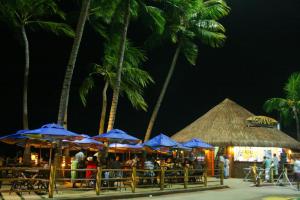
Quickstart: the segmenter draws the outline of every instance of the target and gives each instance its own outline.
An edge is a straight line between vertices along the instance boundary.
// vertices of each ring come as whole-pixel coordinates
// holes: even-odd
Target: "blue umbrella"
[[[139,139],[128,134],[121,130],[117,129],[114,129],[110,131],[97,136],[94,136],[93,139],[105,142],[114,143],[128,143],[135,144],[139,142],[140,141]]]
[[[194,138],[190,140],[184,143],[183,142],[183,146],[190,148],[214,148],[213,146],[202,141],[196,138]]]
[[[177,143],[177,145],[171,148],[174,149],[178,149],[187,151],[191,151],[192,149],[192,148],[184,146],[183,144],[179,143]]]
[[[72,144],[74,144],[81,147],[85,148],[89,148],[100,149],[98,148],[103,147],[103,143],[95,140],[91,138],[84,138],[80,140],[76,140],[72,141]]]
[[[117,148],[132,149],[143,149],[144,147],[144,145],[142,144],[127,144],[113,143],[114,144],[110,144],[109,147],[110,148]]]
[[[1,141],[8,144],[15,144],[19,143],[24,142],[29,138],[22,134],[27,131],[29,130],[20,130],[16,132],[17,133],[7,135],[0,137],[0,141]]]
[[[33,139],[23,134],[29,130],[20,130],[16,132],[17,133],[7,135],[0,137],[0,141],[1,141],[8,144],[14,144],[23,147],[27,144],[30,144],[31,146],[40,147],[45,147],[50,148],[50,146],[51,146],[49,141],[44,139],[43,140],[37,139]]]
[[[23,133],[26,136],[33,138],[43,138],[60,139],[66,138],[70,139],[74,138],[75,139],[81,138],[83,137],[78,134],[67,130],[61,126],[57,124],[48,124],[44,125],[40,128],[32,130],[29,130]]]
[[[178,145],[178,143],[177,142],[173,140],[169,137],[161,133],[157,136],[144,143],[145,146],[148,146],[152,148],[167,147],[174,147]]]

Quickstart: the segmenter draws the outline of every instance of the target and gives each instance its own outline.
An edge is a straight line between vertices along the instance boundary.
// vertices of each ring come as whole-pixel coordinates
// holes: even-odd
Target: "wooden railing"
[[[79,189],[82,190],[82,188],[61,187],[62,183],[58,189],[56,186],[60,182],[64,183],[67,182],[82,184],[89,187],[86,189],[93,189],[97,195],[106,190],[113,189],[125,189],[125,190],[129,189],[134,193],[137,188],[143,188],[147,187],[156,188],[163,190],[168,187],[170,188],[174,185],[181,186],[186,189],[190,187],[198,187],[196,186],[206,187],[213,183],[219,184],[223,185],[223,176],[213,180],[208,180],[207,175],[209,173],[207,169],[200,170],[198,169],[189,169],[186,167],[182,169],[174,169],[170,170],[163,168],[150,170],[144,169],[136,169],[136,167],[129,169],[103,169],[99,167],[92,169],[67,169],[61,168],[57,169],[53,165],[49,168],[4,168],[0,168],[0,173],[4,175],[4,176],[0,178],[0,183],[6,184],[6,189],[2,187],[0,192],[30,192],[34,191],[48,193],[48,198],[54,198],[54,191],[69,189],[75,190]],[[71,177],[71,172],[75,172],[78,174],[82,173],[85,176],[80,176],[73,179]],[[89,179],[85,177],[86,171],[90,171],[92,175]],[[219,173],[222,174],[222,168]]]

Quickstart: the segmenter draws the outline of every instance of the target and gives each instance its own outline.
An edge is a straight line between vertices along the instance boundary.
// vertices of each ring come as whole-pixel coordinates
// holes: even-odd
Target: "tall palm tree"
[[[74,33],[72,29],[67,25],[63,23],[59,23],[47,20],[48,18],[53,16],[57,16],[61,19],[65,19],[64,13],[59,9],[55,1],[51,0],[8,0],[0,2],[0,19],[11,26],[15,30],[20,33],[24,44],[25,60],[24,80],[23,89],[23,128],[28,130],[28,111],[27,100],[29,72],[30,60],[29,41],[27,35],[27,29],[34,31],[38,29],[43,29],[52,32],[56,34],[62,34],[73,37]]]
[[[163,38],[167,37],[177,46],[166,78],[162,89],[152,113],[145,136],[144,141],[149,140],[159,110],[171,78],[173,74],[179,55],[182,52],[190,64],[195,65],[198,53],[198,48],[194,41],[199,39],[204,43],[214,48],[223,46],[226,38],[225,34],[225,29],[217,20],[227,15],[230,11],[230,9],[223,0],[210,0],[206,1],[202,0],[189,0],[183,1],[171,0],[165,2],[166,14],[167,23],[166,24],[165,33]],[[154,34],[153,38],[155,38]]]
[[[272,98],[266,101],[263,106],[266,111],[267,112],[278,111],[280,115],[281,120],[285,121],[283,122],[288,122],[292,118],[296,121],[297,140],[300,141],[300,129],[299,125],[300,103],[300,73],[296,72],[298,73],[293,73],[289,78],[287,82],[284,87],[284,91],[286,96],[285,98]]]
[[[76,29],[75,36],[70,54],[69,59],[66,70],[63,84],[62,89],[60,100],[58,115],[58,121],[57,123],[61,125],[66,125],[67,123],[66,118],[67,120],[67,111],[69,99],[70,86],[71,84],[73,73],[75,66],[78,53],[83,33],[85,25],[89,12],[89,11],[91,0],[82,0],[80,15],[78,20]]]
[[[148,84],[153,82],[151,76],[145,71],[139,68],[141,63],[145,61],[146,59],[143,52],[137,48],[127,41],[124,59],[124,67],[122,73],[121,91],[124,92],[131,103],[136,109],[141,109],[145,111],[147,110],[147,104],[143,97],[143,90]],[[117,61],[116,56],[119,45],[119,41],[118,36],[114,35],[110,39],[105,46],[103,65],[99,65],[95,64],[92,71],[84,81],[82,85],[79,90],[81,99],[83,104],[86,105],[86,97],[90,89],[94,88],[94,82],[95,78],[99,77],[103,77],[105,81],[105,84],[102,91],[102,104],[100,121],[99,126],[99,134],[104,133],[104,127],[106,115],[107,103],[107,90],[109,85],[113,89],[116,82],[116,63]]]
[[[123,0],[125,1],[120,1],[120,3],[116,10],[116,14],[115,17],[121,21],[118,21],[122,24],[120,41],[117,58],[118,58],[117,65],[117,69],[116,82],[114,86],[113,92],[113,96],[110,111],[108,124],[107,131],[113,129],[114,124],[115,120],[118,102],[120,91],[123,66],[125,50],[126,48],[126,44],[127,32],[131,17],[135,18],[142,14],[149,16],[152,23],[152,27],[156,32],[162,32],[165,21],[161,14],[161,10],[153,6],[149,6],[144,2],[148,2],[145,0]]]

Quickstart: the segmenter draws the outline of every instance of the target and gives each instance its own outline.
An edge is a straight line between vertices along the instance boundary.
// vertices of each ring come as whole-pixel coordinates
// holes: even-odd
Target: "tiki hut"
[[[198,138],[212,145],[220,147],[225,147],[225,152],[230,158],[233,163],[231,164],[240,165],[238,164],[244,165],[241,167],[249,166],[249,162],[235,162],[236,158],[234,158],[234,151],[233,147],[266,147],[270,148],[273,147],[293,149],[300,149],[300,143],[291,137],[274,127],[258,126],[249,126],[246,120],[255,115],[253,114],[230,99],[225,99],[225,100],[210,110],[208,112],[186,127],[172,136],[173,139],[179,142],[184,142],[189,140],[192,138]],[[232,172],[233,177],[241,176],[241,174],[238,175]]]

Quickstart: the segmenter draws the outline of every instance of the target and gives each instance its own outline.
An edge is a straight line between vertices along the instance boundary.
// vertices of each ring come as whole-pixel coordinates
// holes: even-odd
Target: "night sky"
[[[230,15],[221,21],[227,30],[228,39],[224,48],[218,49],[213,49],[200,44],[197,66],[190,66],[181,55],[166,95],[153,130],[153,135],[163,132],[168,135],[172,135],[201,116],[225,98],[230,98],[253,113],[260,115],[265,114],[262,108],[263,102],[269,98],[283,96],[282,88],[290,74],[300,69],[299,51],[300,43],[300,0],[229,0],[228,3],[232,10]],[[56,122],[60,95],[65,69],[72,43],[72,39],[64,37],[58,37],[46,32],[28,33],[31,53],[31,62],[29,90],[29,122],[30,128],[37,128],[46,123]],[[1,98],[0,109],[1,113],[0,130],[2,135],[12,133],[22,128],[22,96],[24,63],[23,48],[17,36],[3,22],[0,26],[0,58],[1,73],[0,84]],[[100,113],[101,95],[103,83],[101,79],[88,98],[87,108],[82,106],[78,93],[78,88],[88,72],[90,63],[100,63],[103,51],[102,40],[87,26],[82,43],[73,79],[69,107],[69,129],[81,133],[96,135]],[[163,46],[147,52],[148,61],[143,67],[150,72],[156,83],[145,90],[145,97],[149,105],[148,113],[134,110],[125,98],[121,98],[118,108],[117,119],[114,128],[120,128],[143,139],[153,107],[158,96],[172,58],[175,48],[167,43]],[[148,30],[141,22],[137,21],[131,24],[129,28],[129,37],[137,45],[143,48],[143,41]],[[293,136],[293,130],[288,132]]]

